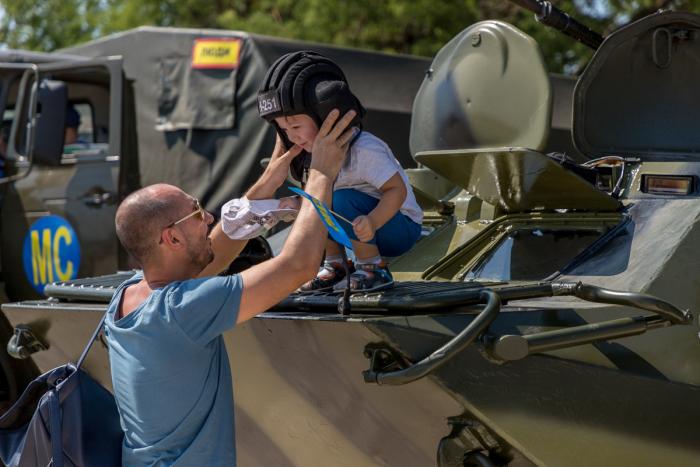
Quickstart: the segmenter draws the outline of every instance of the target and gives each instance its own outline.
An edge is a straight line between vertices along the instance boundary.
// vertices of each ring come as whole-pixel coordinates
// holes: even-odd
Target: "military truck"
[[[390,263],[397,282],[391,290],[351,295],[349,310],[339,306],[343,296],[321,293],[290,296],[274,308],[225,335],[235,379],[239,465],[321,465],[482,466],[696,465],[700,344],[697,330],[698,278],[692,273],[700,218],[698,143],[695,131],[700,17],[689,13],[661,12],[632,23],[591,44],[599,49],[576,82],[571,103],[571,134],[580,158],[544,154],[551,139],[554,89],[537,44],[523,32],[500,21],[486,21],[470,26],[444,47],[433,60],[414,102],[410,138],[411,153],[422,166],[410,174],[426,212],[423,237],[413,249]],[[27,339],[13,351],[44,371],[78,355],[117,286],[129,273],[52,284],[44,290],[51,298],[3,305],[9,323]],[[562,24],[580,40],[596,39],[546,2],[532,2],[544,21]],[[87,370],[109,388],[108,350],[104,345],[95,347],[86,361]]]

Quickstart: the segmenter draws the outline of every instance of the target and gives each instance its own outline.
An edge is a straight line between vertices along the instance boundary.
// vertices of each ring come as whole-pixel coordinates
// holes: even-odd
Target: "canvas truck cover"
[[[174,184],[202,200],[207,208],[215,211],[230,198],[243,192],[261,172],[260,160],[270,155],[274,144],[274,130],[258,115],[256,95],[267,68],[281,55],[291,51],[307,49],[319,52],[336,61],[346,73],[352,89],[368,110],[363,127],[388,143],[404,167],[414,166],[408,147],[411,105],[429,64],[429,59],[342,48],[231,31],[142,27],[59,51],[67,54],[91,57],[122,55],[126,78],[132,82],[134,90],[141,186],[162,182]],[[134,157],[130,153],[121,157]]]

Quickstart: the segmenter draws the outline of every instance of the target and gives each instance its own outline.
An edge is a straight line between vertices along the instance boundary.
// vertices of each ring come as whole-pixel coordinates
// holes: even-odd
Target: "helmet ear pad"
[[[345,80],[329,79],[328,75],[317,75],[308,80],[305,87],[305,92],[304,99],[307,109],[314,114],[310,116],[315,119],[319,127],[333,109],[338,109],[341,116],[352,110],[356,111],[356,115],[351,122],[349,126],[357,126],[361,127],[361,120],[365,113],[365,109],[351,91]]]
[[[286,87],[290,92],[282,92],[283,108],[295,109],[299,113],[307,113],[314,110],[309,108],[309,102],[306,101],[306,91],[310,85],[308,81],[322,75],[326,79],[341,80],[346,81],[344,74],[336,64],[324,58],[316,58],[312,59],[305,57],[290,68],[285,76],[286,83],[282,83],[282,88]],[[289,107],[284,107],[286,103]]]

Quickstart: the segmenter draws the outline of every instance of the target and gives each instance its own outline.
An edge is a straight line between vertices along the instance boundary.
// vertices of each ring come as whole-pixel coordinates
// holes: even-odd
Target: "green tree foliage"
[[[436,2],[432,0],[356,0],[352,1],[298,0],[277,1],[262,0],[252,1],[249,10],[228,9],[218,18],[218,26],[320,42],[329,42],[341,45],[368,48],[389,52],[425,55],[432,55],[457,32],[481,17],[475,0],[466,0],[447,2]]]
[[[106,9],[106,19],[103,32],[113,32],[144,24],[172,26],[234,29],[257,33],[400,53],[431,55],[454,34],[481,17],[476,0],[465,0],[449,2],[437,2],[430,0],[241,0],[110,0],[110,7]]]
[[[74,43],[85,41],[94,38],[93,33],[97,28],[101,10],[100,0],[0,0],[3,15],[0,19],[0,42],[10,47],[44,51],[50,51]]]
[[[590,49],[536,22],[533,14],[505,0],[259,0],[0,0],[3,14],[0,18],[0,41],[9,47],[49,51],[142,25],[232,29],[304,40],[392,52],[432,56],[454,35],[474,22],[485,19],[499,19],[512,23],[535,38],[541,46],[550,71],[576,73],[591,56]],[[662,8],[700,12],[700,4],[693,0],[560,0],[553,3],[596,31],[606,34],[627,23]]]

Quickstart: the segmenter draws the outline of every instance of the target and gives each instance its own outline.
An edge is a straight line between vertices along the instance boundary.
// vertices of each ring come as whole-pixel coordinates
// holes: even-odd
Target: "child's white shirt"
[[[351,147],[348,161],[344,165],[337,178],[334,186],[334,190],[351,188],[367,194],[377,199],[381,199],[382,195],[380,189],[394,174],[399,173],[407,189],[407,195],[400,209],[401,213],[407,216],[416,223],[421,224],[423,219],[423,213],[417,202],[411,186],[406,175],[401,166],[386,143],[367,131],[363,131]]]

